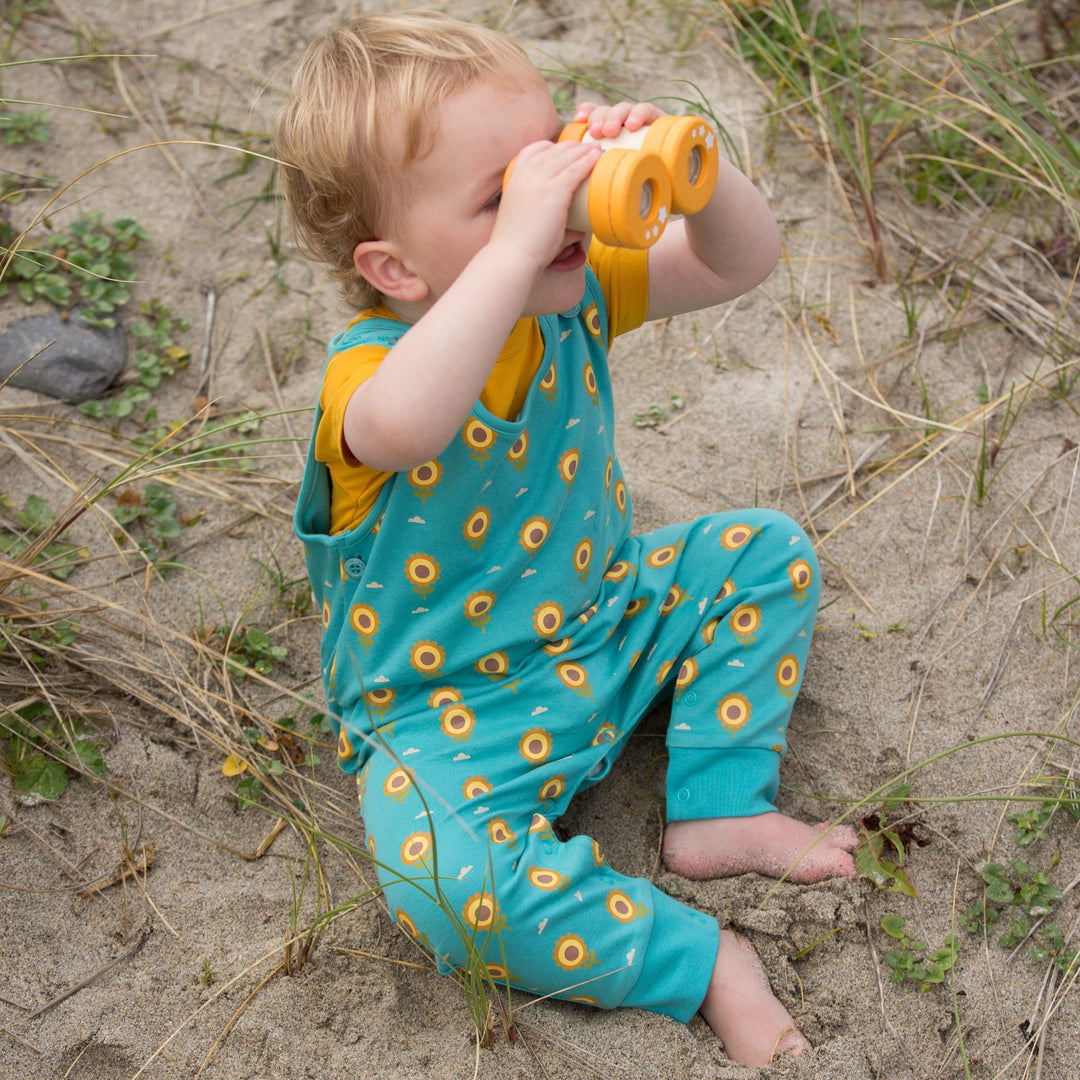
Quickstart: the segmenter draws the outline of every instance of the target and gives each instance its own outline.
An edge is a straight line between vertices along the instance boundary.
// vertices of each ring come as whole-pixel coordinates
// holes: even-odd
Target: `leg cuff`
[[[754,816],[775,810],[774,802],[779,786],[779,755],[773,750],[749,749],[714,751],[709,747],[669,747],[669,761],[667,775],[667,815],[669,820],[692,820],[704,818]]]

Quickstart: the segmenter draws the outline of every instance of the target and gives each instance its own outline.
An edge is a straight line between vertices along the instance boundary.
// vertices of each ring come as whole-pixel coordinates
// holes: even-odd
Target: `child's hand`
[[[586,178],[600,155],[600,147],[573,142],[556,143],[544,141],[528,145],[517,156],[510,177],[503,190],[490,244],[510,246],[527,257],[538,272],[553,261],[566,246],[567,218],[571,199],[575,191]]]
[[[654,105],[648,102],[629,103],[624,101],[614,105],[600,105],[589,102],[583,102],[576,108],[574,121],[589,123],[588,134],[595,139],[616,137],[623,128],[630,131],[635,131],[652,123],[665,114]]]

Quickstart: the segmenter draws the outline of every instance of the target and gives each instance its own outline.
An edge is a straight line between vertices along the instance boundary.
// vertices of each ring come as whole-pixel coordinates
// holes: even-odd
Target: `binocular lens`
[[[639,212],[640,216],[643,221],[648,220],[652,210],[654,199],[654,184],[652,180],[647,180],[642,185],[640,195],[640,203]]]
[[[688,183],[692,186],[697,184],[701,176],[703,164],[702,154],[700,146],[694,145],[689,156],[688,169]]]

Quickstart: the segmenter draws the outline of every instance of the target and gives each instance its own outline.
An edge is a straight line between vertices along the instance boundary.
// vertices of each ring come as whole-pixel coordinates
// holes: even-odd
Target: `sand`
[[[779,807],[790,815],[860,821],[908,769],[913,803],[901,809],[915,898],[877,888],[866,879],[797,886],[751,875],[700,884],[669,875],[660,864],[665,716],[649,717],[606,783],[576,801],[561,827],[595,836],[617,870],[651,877],[667,892],[750,934],[776,991],[810,1039],[813,1053],[760,1071],[779,1078],[1080,1077],[1077,997],[1041,963],[958,926],[966,908],[981,896],[983,864],[1023,857],[1063,889],[1077,876],[1080,851],[1072,817],[1060,812],[1038,844],[1017,848],[1005,799],[1035,777],[1071,769],[1073,747],[1029,733],[1075,735],[1076,665],[1067,642],[1079,557],[1076,405],[1032,389],[976,499],[981,384],[990,400],[1028,382],[1041,360],[1032,336],[1006,328],[978,288],[954,318],[933,293],[910,334],[900,286],[876,279],[855,218],[823,163],[766,108],[747,71],[723,50],[720,24],[676,4],[544,3],[442,5],[466,17],[505,17],[545,68],[576,68],[634,95],[702,96],[711,103],[783,226],[786,259],[766,284],[737,303],[648,327],[618,341],[612,355],[621,451],[639,531],[738,505],[776,505],[813,529],[825,577],[824,603],[792,724]],[[99,718],[109,785],[77,778],[59,801],[23,806],[0,775],[0,1072],[5,1078],[281,1078],[743,1077],[707,1026],[635,1011],[606,1012],[514,994],[512,1039],[496,1018],[491,1047],[478,1049],[463,995],[386,916],[362,858],[320,839],[317,873],[303,831],[289,824],[254,858],[277,816],[236,806],[237,780],[221,767],[247,716],[279,718],[297,711],[290,692],[319,700],[316,618],[284,609],[267,566],[287,585],[304,573],[288,522],[301,467],[295,443],[259,447],[255,474],[185,478],[174,490],[189,523],[167,552],[179,566],[155,577],[114,547],[110,522],[89,514],[75,534],[94,556],[71,580],[118,608],[95,617],[101,655],[168,674],[158,681],[133,671],[131,694],[104,693],[93,671],[47,670],[63,694]],[[157,297],[187,321],[192,363],[153,397],[162,418],[191,417],[201,390],[225,414],[288,412],[263,422],[259,438],[306,438],[326,341],[342,324],[331,286],[299,259],[265,190],[269,167],[220,149],[177,145],[138,150],[86,174],[49,212],[58,227],[84,212],[134,216],[152,235],[138,253],[136,300]],[[51,110],[49,143],[4,149],[4,167],[68,181],[106,157],[158,139],[213,139],[262,149],[293,60],[310,37],[374,2],[58,0],[24,21],[11,47],[19,60],[99,50],[130,58],[3,69],[4,95],[98,111]],[[935,215],[897,197],[885,169],[880,204],[895,265],[905,265],[904,229],[950,256],[972,244],[971,217]],[[936,947],[955,932],[961,953],[944,982],[926,990],[889,981],[882,917],[901,915],[911,936]],[[362,849],[355,793],[324,745],[306,807],[335,839]],[[217,625],[259,625],[289,652],[268,681],[223,678]],[[17,507],[34,491],[59,509],[71,491],[7,441],[0,451],[0,487]],[[1005,238],[993,264],[1054,311],[1068,284]],[[75,481],[116,473],[101,436],[69,428],[50,453]],[[947,10],[873,1],[863,12],[911,37],[945,25]],[[5,431],[20,413],[81,419],[75,410],[8,387],[0,400]],[[284,945],[329,906],[341,908],[306,957]],[[919,445],[927,408],[934,419],[959,428]],[[1067,935],[1078,918],[1072,891],[1054,912]],[[11,297],[0,301],[0,328],[31,312]],[[31,193],[11,214],[23,225],[45,197]],[[208,284],[216,304],[203,377]],[[149,869],[106,885],[127,859]],[[20,691],[0,685],[4,708],[21,705]],[[102,629],[107,616],[133,633]]]

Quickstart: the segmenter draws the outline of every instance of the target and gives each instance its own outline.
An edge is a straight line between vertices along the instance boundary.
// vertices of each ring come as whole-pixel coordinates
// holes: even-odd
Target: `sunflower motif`
[[[464,797],[469,800],[486,797],[492,791],[493,787],[491,783],[486,777],[478,775],[470,777],[463,783],[462,790]]]
[[[404,570],[405,575],[416,593],[425,598],[430,594],[441,573],[439,563],[427,554],[417,553],[407,559]]]
[[[591,850],[594,862],[597,867],[603,866],[606,861],[605,857],[601,851],[598,843],[595,839],[591,841]]]
[[[558,389],[557,388],[557,370],[554,361],[540,381],[539,387],[542,392],[550,403],[555,404],[557,400]]]
[[[383,717],[392,705],[396,697],[396,692],[390,687],[378,687],[363,694],[363,699],[368,709]]]
[[[572,971],[592,966],[598,962],[594,949],[589,949],[584,939],[576,934],[568,933],[560,937],[554,948],[553,955],[556,965],[564,971]]]
[[[545,601],[535,608],[533,618],[533,626],[538,636],[546,638],[553,638],[562,627],[563,619],[563,609],[559,603],[552,601]]]
[[[322,607],[322,626],[325,631],[329,626],[331,615],[331,609],[328,600],[324,599]]]
[[[684,660],[680,666],[676,677],[674,695],[677,702],[684,691],[699,676],[699,665],[695,658],[691,657]]]
[[[590,745],[594,746],[612,743],[618,738],[619,733],[617,728],[609,722],[605,722],[598,730],[591,741]]]
[[[556,665],[556,673],[564,685],[582,697],[591,699],[592,689],[586,669],[581,664],[570,661],[562,661]]]
[[[442,478],[443,472],[441,463],[435,459],[415,467],[407,472],[406,478],[416,496],[420,499],[422,504],[426,504],[427,499],[431,496]]]
[[[467,518],[462,530],[462,535],[474,550],[478,551],[482,549],[484,543],[491,524],[491,514],[489,509],[485,507],[479,507]]]
[[[743,694],[735,693],[726,696],[722,699],[717,709],[717,717],[726,730],[730,731],[733,736],[747,723],[751,713],[751,703]]]
[[[713,618],[706,623],[702,630],[702,637],[706,645],[711,645],[715,637],[715,633],[722,620],[719,618]]]
[[[488,824],[487,828],[488,834],[493,843],[504,844],[510,849],[516,848],[517,837],[504,818],[494,818]]]
[[[481,590],[469,594],[464,604],[464,616],[474,626],[485,632],[497,597],[495,593],[487,590]]]
[[[598,386],[594,370],[590,362],[586,362],[583,371],[583,378],[587,392],[594,406],[599,406]]]
[[[619,560],[609,566],[603,576],[603,580],[614,583],[622,581],[634,574],[636,570],[635,565],[626,560]]]
[[[464,425],[462,429],[462,438],[468,448],[471,456],[481,468],[488,459],[497,440],[496,434],[491,428],[474,418],[470,418]]]
[[[433,690],[428,697],[428,706],[434,709],[441,709],[453,704],[463,701],[463,696],[461,692],[453,687],[440,687]]]
[[[587,580],[592,559],[593,551],[593,543],[591,539],[585,538],[576,545],[573,554],[573,566],[583,585]]]
[[[624,480],[620,477],[614,483],[613,495],[616,507],[621,515],[625,516],[627,508],[627,490]]]
[[[745,648],[754,642],[762,623],[761,608],[755,604],[743,604],[736,607],[731,613],[729,619],[729,625],[736,638]]]
[[[492,931],[496,932],[506,929],[506,920],[493,896],[485,892],[476,893],[466,901],[462,909],[462,916],[466,924],[478,931]]]
[[[412,666],[420,675],[426,678],[435,677],[440,673],[446,658],[444,650],[436,642],[424,640],[413,644],[409,651],[409,659]]]
[[[792,595],[800,606],[810,590],[814,579],[813,570],[809,562],[801,558],[793,561],[787,568],[787,573],[793,585]]]
[[[432,835],[425,831],[411,834],[404,840],[401,846],[401,860],[408,866],[419,864],[428,865],[429,858],[432,850]]]
[[[555,840],[550,821],[543,815],[539,813],[534,813],[529,828],[529,833],[538,835],[541,840]]]
[[[554,800],[558,798],[565,792],[566,780],[564,775],[559,774],[548,778],[540,787],[537,798],[540,803]]]
[[[775,678],[780,694],[786,698],[791,699],[797,691],[800,675],[800,670],[797,655],[789,654],[782,657],[778,663],[775,672]]]
[[[613,457],[609,457],[606,462],[604,475],[605,487],[605,494],[610,494],[613,475],[614,461]]]
[[[558,461],[558,472],[560,477],[568,486],[572,486],[580,465],[580,452],[578,448],[572,447],[563,452]]]
[[[400,803],[405,799],[412,788],[413,784],[412,774],[405,768],[399,766],[392,770],[384,781],[382,789],[384,794],[393,801]]]
[[[552,754],[553,740],[550,732],[542,728],[534,728],[525,732],[519,741],[519,754],[534,767],[541,764]]]
[[[735,593],[737,586],[729,576],[726,580],[714,599],[714,603],[720,602]]]
[[[625,892],[619,889],[613,889],[607,893],[605,905],[608,912],[615,920],[624,923],[628,923],[646,916],[650,912],[641,904],[635,904]]]
[[[637,615],[649,605],[650,601],[649,597],[640,597],[628,603],[623,613],[622,619],[628,619]]]
[[[588,330],[592,337],[598,340],[602,339],[602,329],[599,311],[597,306],[594,302],[586,308],[582,314],[583,319]]]
[[[473,711],[462,703],[451,705],[444,709],[440,715],[440,728],[444,734],[451,738],[464,741],[472,737],[475,726],[475,715]]]
[[[595,602],[577,616],[577,620],[580,624],[584,625],[590,621],[597,613],[599,609],[599,605]]]
[[[337,746],[337,756],[340,761],[344,761],[352,757],[354,750],[345,728],[343,726],[339,731]]]
[[[509,671],[509,657],[506,651],[498,650],[482,657],[475,662],[474,669],[480,674],[485,675],[493,681],[503,678]]]
[[[549,656],[557,656],[569,651],[573,646],[573,639],[569,637],[564,637],[554,641],[550,642],[542,646],[542,651]]]
[[[518,982],[518,976],[511,972],[504,964],[496,962],[486,962],[485,966],[488,975],[491,979],[510,984]]]
[[[694,600],[680,585],[672,584],[668,591],[660,608],[660,615],[665,616],[689,600]]]
[[[523,429],[507,453],[507,458],[516,470],[523,473],[528,460],[529,438],[527,430]]]
[[[349,616],[350,625],[366,648],[370,648],[373,642],[374,636],[379,630],[379,620],[377,612],[369,605],[361,603],[352,605]]]
[[[747,524],[739,523],[730,526],[723,531],[720,537],[720,543],[726,549],[731,551],[736,550],[748,543],[759,530],[755,529]]]
[[[519,531],[519,543],[530,556],[534,556],[550,535],[551,525],[549,520],[540,516],[529,517]]]
[[[561,891],[566,889],[570,882],[568,877],[554,870],[541,867],[531,866],[527,873],[527,879],[532,886],[543,891]]]
[[[674,659],[662,662],[657,671],[656,678],[656,686],[663,686],[674,664]]]
[[[669,565],[677,559],[685,545],[683,540],[679,540],[677,543],[664,545],[654,549],[646,554],[645,561],[648,566],[659,569]]]

